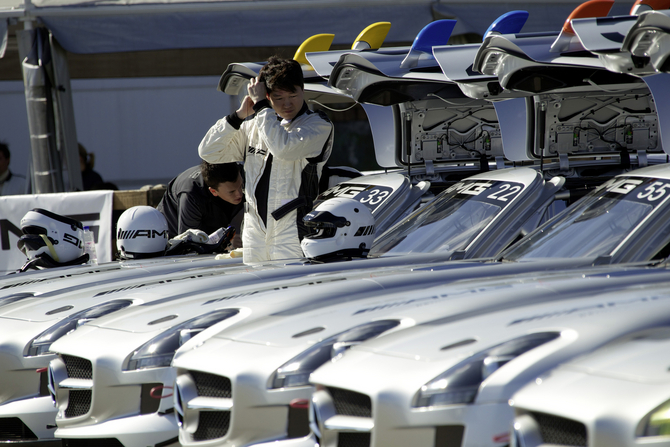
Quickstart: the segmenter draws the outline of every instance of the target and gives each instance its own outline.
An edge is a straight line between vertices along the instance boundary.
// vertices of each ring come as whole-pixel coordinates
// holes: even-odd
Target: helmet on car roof
[[[372,245],[375,234],[375,220],[367,206],[353,199],[345,198],[334,198],[321,203],[311,212],[303,218],[304,224],[309,228],[317,230],[316,234],[305,236],[300,244],[306,257],[318,260],[328,260],[332,258],[366,257]]]
[[[83,238],[83,226],[81,222],[40,208],[35,208],[24,215],[20,223],[21,229],[24,234],[19,239],[17,246],[31,261],[39,258],[45,260],[43,267],[49,267],[67,264],[77,260],[84,255]],[[85,263],[85,258],[80,260]]]
[[[168,245],[168,227],[166,219],[161,212],[150,206],[136,206],[128,209],[122,213],[117,222],[117,239],[116,243],[119,257],[123,259],[137,259],[155,257],[164,255]]]

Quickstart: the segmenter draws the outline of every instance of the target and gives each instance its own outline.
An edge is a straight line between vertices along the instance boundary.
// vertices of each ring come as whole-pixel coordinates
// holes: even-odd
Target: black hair
[[[273,56],[268,59],[267,64],[263,66],[259,73],[261,78],[265,83],[268,94],[278,89],[290,92],[295,92],[297,87],[304,88],[304,80],[301,66],[297,61],[290,59],[284,59],[277,56]]]
[[[9,159],[11,158],[11,156],[8,144],[2,141],[0,141],[0,152],[3,154],[4,158]]]
[[[211,164],[203,160],[200,166],[204,181],[207,186],[212,188],[217,189],[221,183],[230,182],[236,182],[241,174],[241,168],[239,164],[234,162],[218,164]]]
[[[80,143],[78,143],[78,151],[79,155],[83,160],[85,165],[85,169],[94,169],[95,155],[92,153],[87,152],[86,148]]]

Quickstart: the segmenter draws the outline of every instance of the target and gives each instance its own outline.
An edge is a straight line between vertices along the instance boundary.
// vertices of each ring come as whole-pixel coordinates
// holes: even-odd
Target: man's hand
[[[249,97],[251,98],[254,104],[262,100],[266,99],[267,91],[265,85],[265,83],[258,78],[252,78],[247,88]]]
[[[255,104],[253,100],[249,96],[245,96],[240,107],[236,112],[237,116],[241,119],[245,119],[254,113],[253,108],[254,104]]]

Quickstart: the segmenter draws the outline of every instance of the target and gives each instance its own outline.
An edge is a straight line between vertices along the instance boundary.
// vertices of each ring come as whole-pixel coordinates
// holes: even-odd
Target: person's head
[[[0,142],[0,174],[4,173],[8,170],[10,161],[10,153],[8,145],[4,142]]]
[[[280,58],[276,56],[272,56],[268,60],[267,64],[261,69],[259,75],[261,80],[265,82],[267,93],[267,97],[276,113],[283,119],[290,120],[294,118],[300,111],[303,105],[304,99],[304,82],[301,65],[294,60]]]
[[[243,180],[240,166],[236,163],[211,164],[205,161],[201,162],[201,170],[205,184],[208,186],[209,190],[213,196],[218,197],[231,204],[239,204],[243,199]]]
[[[87,152],[84,146],[80,143],[78,143],[78,147],[80,163],[80,168],[82,172],[88,169],[93,169],[94,165],[94,154]]]

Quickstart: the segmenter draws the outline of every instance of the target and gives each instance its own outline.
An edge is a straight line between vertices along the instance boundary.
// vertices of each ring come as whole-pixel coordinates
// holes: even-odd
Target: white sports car
[[[560,446],[607,447],[670,446],[670,385],[668,352],[670,348],[670,326],[666,325],[633,333],[612,342],[590,354],[573,360],[547,373],[543,374],[514,394],[510,402],[515,414],[510,444],[515,447]]]
[[[651,286],[656,280],[667,284],[670,276],[667,272],[592,269],[588,270],[525,274],[477,279],[398,293],[371,296],[335,306],[316,303],[274,313],[272,318],[235,326],[220,332],[195,349],[179,351],[173,362],[178,371],[176,405],[180,425],[180,443],[189,446],[230,446],[297,438],[308,435],[307,408],[312,389],[308,381],[309,374],[321,365],[339,357],[347,349],[379,336],[386,337],[407,327],[453,322],[506,309],[517,309],[543,302],[550,302],[623,289],[642,282]],[[209,389],[212,384],[226,388]],[[417,274],[417,284],[422,282]]]
[[[0,368],[5,379],[0,387],[0,424],[9,423],[8,418],[20,417],[25,425],[22,429],[6,429],[24,439],[40,439],[52,437],[55,428],[53,421],[56,413],[46,387],[47,379],[46,368],[54,356],[50,346],[61,337],[103,316],[125,309],[146,306],[151,303],[168,302],[193,298],[190,310],[179,319],[159,328],[158,332],[204,312],[216,309],[211,306],[202,308],[192,303],[199,297],[201,303],[208,301],[215,303],[225,295],[222,290],[232,293],[237,290],[241,296],[252,295],[266,289],[272,290],[297,284],[317,283],[331,271],[340,271],[338,278],[359,275],[358,262],[304,266],[301,262],[291,266],[277,264],[254,268],[248,266],[240,267],[187,270],[179,274],[140,278],[118,279],[114,282],[100,281],[29,296],[0,307],[0,319],[3,329],[0,333]],[[393,257],[369,261],[369,266],[384,269],[386,265],[396,265],[399,261]],[[143,344],[138,337],[137,345]]]
[[[466,98],[444,79],[431,83],[424,79],[404,79],[398,89],[396,80],[374,74],[369,77],[358,78],[359,93],[375,104],[389,106],[371,121],[379,158],[389,162],[385,167],[407,167],[411,200],[402,201],[406,210],[412,209],[430,182],[435,186],[449,189],[430,206],[430,212],[418,213],[407,218],[376,249],[375,254],[391,256],[397,253],[436,251],[429,259],[466,258],[494,255],[523,234],[531,230],[550,215],[552,201],[574,201],[574,186],[595,185],[603,179],[598,176],[582,176],[595,166],[584,161],[591,148],[578,146],[580,154],[565,165],[573,146],[560,145],[561,159],[543,165],[568,178],[565,186],[560,176],[546,180],[535,170],[529,175],[522,168],[511,174],[484,173],[475,178],[459,183],[453,183],[468,174],[492,166],[504,166],[502,136],[493,107],[484,101],[476,102]],[[391,201],[379,200],[390,192],[365,183],[367,176],[329,191],[332,196],[348,196],[372,206],[388,206],[382,215],[398,218],[405,212],[391,206]],[[82,417],[61,422],[70,428],[62,431],[65,438],[98,439],[116,434],[124,422],[111,423],[99,430]],[[587,257],[596,252],[605,256],[597,262],[618,262],[630,247],[644,246],[644,240],[633,237],[624,241],[614,252],[600,251],[600,247],[580,253]],[[186,313],[161,326],[165,330],[178,328],[191,318],[200,325],[195,330],[205,329],[198,317],[203,313],[192,313]],[[119,331],[136,331],[131,324],[120,323],[115,313],[98,321],[101,326],[118,327]],[[233,84],[234,76],[249,77],[256,73],[239,65],[222,80],[223,89]],[[152,338],[143,333],[135,339],[136,345],[122,347],[124,358]],[[160,372],[152,376],[147,372],[136,385],[158,383],[168,386]],[[603,171],[608,176],[627,168],[599,158],[594,165],[608,165]],[[137,417],[141,412],[125,410],[137,407],[118,398],[124,416]],[[630,260],[649,259],[659,254],[650,249],[625,258]],[[69,355],[83,357],[94,354],[87,348],[69,348]],[[116,410],[110,407],[105,414],[95,416],[102,426]],[[525,123],[516,122],[508,133],[524,133]],[[342,67],[332,81],[344,81],[349,67]],[[152,299],[170,301],[171,294],[162,289],[163,297],[156,293]],[[158,319],[146,312],[141,312],[143,324]],[[652,220],[658,209],[652,206],[644,216]],[[584,124],[592,133],[598,124],[587,120]],[[641,113],[653,120],[655,112],[652,108]],[[256,289],[239,289],[239,294],[256,293]],[[455,227],[468,229],[463,235],[450,230]],[[482,154],[498,161],[484,164]],[[633,106],[648,105],[646,96]],[[92,343],[98,356],[102,343]],[[383,257],[376,260],[366,260],[367,265],[383,261]],[[116,373],[122,377],[130,377],[119,368]],[[79,330],[60,341],[75,338]],[[402,258],[393,261],[385,260],[387,264],[403,262]],[[133,313],[128,310],[117,314],[129,316]],[[160,403],[161,412],[170,406]],[[201,295],[190,304],[202,302]],[[221,324],[226,325],[234,321],[232,317]],[[77,422],[82,422],[81,431],[77,432]],[[138,417],[137,421],[147,421],[147,417]],[[653,242],[665,245],[664,239]],[[174,352],[167,350],[166,359]],[[388,131],[391,122],[395,131]],[[629,144],[622,139],[623,148]],[[492,238],[482,237],[487,232]],[[638,221],[640,230],[644,221]],[[112,356],[122,355],[115,351]]]
[[[534,305],[460,319],[444,318],[372,340],[351,349],[344,356],[319,368],[309,378],[318,390],[313,394],[314,418],[313,430],[321,446],[422,446],[449,445],[472,446],[502,446],[509,443],[509,428],[514,415],[508,401],[519,388],[559,364],[628,333],[660,325],[667,325],[670,302],[670,283],[657,286],[635,286],[604,293],[587,293],[580,298]]]
[[[126,446],[135,441],[146,443],[149,438],[139,438],[140,434],[157,430],[150,435],[161,443],[174,437],[175,429],[167,424],[152,426],[145,422],[152,418],[159,419],[160,412],[169,410],[169,404],[161,402],[156,414],[142,415],[138,395],[143,385],[150,390],[171,385],[174,372],[166,367],[133,375],[123,371],[123,361],[141,346],[159,334],[148,336],[128,338],[128,343],[103,353],[100,348],[110,336],[101,334],[127,332],[160,318],[154,313],[144,315],[142,325],[137,321],[120,321],[112,316],[98,320],[99,330],[90,325],[87,331],[78,331],[58,341],[52,348],[65,358],[79,358],[91,363],[90,378],[77,384],[79,389],[72,388],[69,376],[54,374],[55,395],[59,396],[58,436],[68,440],[121,439]],[[550,203],[557,198],[555,192],[562,187],[562,181],[553,184],[554,192],[535,196],[538,204],[544,196],[542,211],[519,207],[500,209],[500,205],[523,196],[513,183],[476,183],[484,179],[499,179],[503,171],[480,174],[474,181],[468,180],[446,191],[440,201],[435,201],[393,228],[379,239],[372,254],[384,254],[388,249],[403,252],[430,250],[446,250],[464,257],[481,256],[497,252],[522,232],[530,230],[489,221],[489,211],[500,217],[505,215],[519,223],[529,221],[536,225],[541,221]],[[650,201],[665,194],[665,189],[655,183],[662,170],[652,170],[640,177],[622,177],[602,188],[599,193],[583,202],[590,204],[555,224],[559,237],[550,237],[553,232],[539,232],[532,238],[533,244],[523,245],[523,251],[511,252],[510,258],[518,259],[543,257],[556,248],[544,249],[554,243],[563,250],[555,254],[564,257],[584,257],[589,265],[596,257],[598,263],[654,259],[668,242],[657,239],[647,243],[643,229],[663,213],[663,201]],[[109,400],[98,403],[96,396],[105,396],[106,392],[91,392],[103,388],[115,389],[123,385],[133,386],[134,391],[127,401],[117,396],[118,408],[111,408]],[[400,153],[401,160],[415,162],[421,160],[431,146],[430,131],[426,132],[425,119],[418,110],[411,115],[423,120],[421,126],[411,127],[427,135],[420,152]],[[92,399],[74,413],[66,413],[69,403],[65,396],[74,391],[90,394]],[[495,240],[499,245],[491,251],[490,242],[478,237],[479,233],[470,231],[478,226],[501,237]],[[580,173],[594,168],[578,156],[566,172],[577,167]],[[112,373],[101,376],[96,373],[102,364],[116,364],[116,378]],[[578,249],[571,250],[567,241],[574,239],[574,228],[579,228]],[[171,328],[181,329],[178,325],[189,318],[180,316],[170,323]],[[460,222],[453,212],[458,207],[467,221]],[[604,171],[621,169],[616,160]],[[546,163],[547,168],[554,166],[560,172],[561,162]],[[620,209],[622,214],[630,214],[624,219],[612,218]],[[62,371],[65,363],[54,362],[53,369]],[[406,93],[417,94],[408,81]],[[600,205],[613,211],[602,213],[596,210]],[[417,105],[426,108],[425,99],[417,99]],[[585,178],[575,175],[572,179],[583,184]],[[601,219],[607,221],[607,231],[602,231]],[[480,212],[472,213],[466,205],[475,206]],[[550,182],[544,182],[542,188],[549,193]],[[656,193],[644,195],[645,188],[652,188]],[[430,99],[431,103],[440,104],[441,99]],[[593,184],[598,180],[594,177],[586,182]],[[458,227],[469,231],[449,231]],[[637,101],[649,101],[647,95]],[[663,239],[662,233],[653,233],[657,237]],[[273,436],[286,436],[284,431]],[[408,104],[399,104],[399,111]],[[576,104],[584,100],[575,97]],[[453,118],[447,114],[443,118],[448,120]],[[445,237],[430,237],[432,233]],[[448,171],[441,171],[441,175],[448,175]],[[383,85],[388,80],[377,80]],[[458,206],[446,205],[450,201]],[[599,165],[609,164],[598,160]],[[64,380],[64,388],[58,388]]]
[[[127,401],[118,394],[115,401],[119,408],[115,410],[108,400],[98,401],[96,396],[104,396],[102,389],[114,389],[125,384],[139,391],[143,385],[171,386],[175,374],[167,365],[179,343],[172,345],[162,356],[157,368],[124,373],[124,362],[137,352],[151,351],[155,336],[165,340],[183,329],[182,325],[197,322],[206,312],[229,308],[233,304],[250,308],[262,305],[261,296],[277,306],[295,306],[296,302],[306,304],[324,299],[331,304],[354,292],[373,293],[375,289],[359,289],[353,273],[318,279],[332,281],[322,287],[290,288],[285,292],[271,290],[261,295],[261,286],[243,287],[222,296],[210,293],[189,298],[178,292],[174,298],[155,299],[160,305],[142,306],[139,311],[123,310],[94,321],[54,343],[50,349],[65,358],[80,358],[90,365],[90,379],[77,385],[77,393],[86,391],[92,399],[70,417],[65,391],[55,394],[60,397],[57,435],[66,438],[105,438],[126,436],[119,427],[126,427],[128,438],[140,439],[138,430],[149,431],[149,424],[131,423],[130,419],[146,421],[139,409],[139,392],[130,393]],[[523,261],[515,264],[458,268],[466,264],[423,265],[438,274],[444,268],[444,276],[430,276],[435,281],[445,283],[472,275],[477,276],[503,274],[503,267],[520,272],[548,268],[588,266],[594,262],[646,261],[662,255],[668,242],[663,232],[647,230],[667,222],[666,214],[670,209],[661,198],[666,192],[662,178],[670,177],[668,165],[645,168],[616,178],[567,211],[557,220],[531,234],[506,255],[505,259]],[[423,239],[429,223],[439,225],[440,220],[425,219],[421,216],[440,216],[448,222],[454,218],[455,207],[471,220],[473,211],[463,205],[462,199],[485,196],[486,187],[476,190],[458,188],[445,192],[445,201],[461,205],[440,208],[437,201],[421,210],[390,232],[398,231],[399,237],[381,237],[376,244],[392,247],[414,236]],[[418,272],[410,273],[408,283],[397,272],[387,271],[360,271],[361,276],[377,275],[375,282],[383,287],[414,287],[421,277]],[[54,376],[54,386],[70,389],[69,375]],[[280,311],[279,307],[258,307],[261,316]],[[385,258],[346,263],[351,266],[373,264]],[[177,430],[173,427],[160,433],[164,440]],[[568,258],[562,260],[552,259],[540,264],[536,260],[549,257]],[[432,248],[438,241],[436,236],[425,242]],[[127,342],[121,345],[119,341],[122,333],[127,333]],[[104,364],[105,376],[94,373]],[[499,178],[505,170],[488,173]],[[303,284],[313,282],[314,278],[305,277]],[[449,231],[432,229],[438,235]],[[347,277],[347,282],[332,282]],[[463,228],[473,225],[469,219]],[[289,301],[279,302],[280,295]],[[250,298],[238,302],[239,296]],[[453,220],[452,226],[458,226],[458,220]],[[53,367],[64,364],[54,361]],[[227,326],[236,319],[222,323]],[[491,227],[496,233],[501,227]],[[104,340],[115,340],[113,345]],[[476,207],[489,205],[485,202]]]

